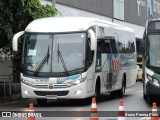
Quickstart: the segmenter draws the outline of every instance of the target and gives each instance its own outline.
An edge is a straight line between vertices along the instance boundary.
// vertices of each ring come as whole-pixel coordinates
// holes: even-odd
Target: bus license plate
[[[57,99],[57,96],[55,95],[46,95],[46,98],[49,99]]]

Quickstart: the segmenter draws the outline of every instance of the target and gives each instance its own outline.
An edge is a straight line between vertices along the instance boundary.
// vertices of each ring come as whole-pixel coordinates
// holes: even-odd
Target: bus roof
[[[88,29],[92,26],[96,25],[98,26],[107,27],[113,29],[118,29],[123,31],[134,32],[133,29],[122,26],[117,24],[102,20],[94,18],[84,17],[47,17],[49,18],[45,18],[37,19],[33,21],[26,27],[25,31],[28,32],[40,32],[44,33],[59,32],[68,32],[75,31],[73,32],[80,31],[84,31]]]

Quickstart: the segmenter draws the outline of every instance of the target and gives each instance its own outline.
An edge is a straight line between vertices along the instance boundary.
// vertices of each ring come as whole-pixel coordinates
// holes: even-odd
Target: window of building
[[[124,20],[124,0],[114,0],[114,5],[113,3],[114,9],[114,18],[122,20]]]

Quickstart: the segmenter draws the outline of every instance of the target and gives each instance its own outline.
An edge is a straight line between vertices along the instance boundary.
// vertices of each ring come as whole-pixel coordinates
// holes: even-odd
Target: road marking
[[[152,118],[148,117],[144,117],[140,119],[138,120],[150,120]]]

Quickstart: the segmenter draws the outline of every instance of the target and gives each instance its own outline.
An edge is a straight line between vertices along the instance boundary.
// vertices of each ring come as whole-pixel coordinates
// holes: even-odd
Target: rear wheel
[[[125,81],[123,81],[122,86],[122,88],[121,89],[117,91],[119,96],[122,97],[125,95],[125,90],[126,86],[125,85]]]
[[[110,92],[110,96],[113,97],[113,98],[118,96],[119,97],[123,97],[123,96],[125,93],[126,84],[125,83],[125,79],[123,78],[122,88],[119,90],[114,91]]]
[[[46,105],[47,101],[47,99],[37,99],[38,106],[39,105]]]

